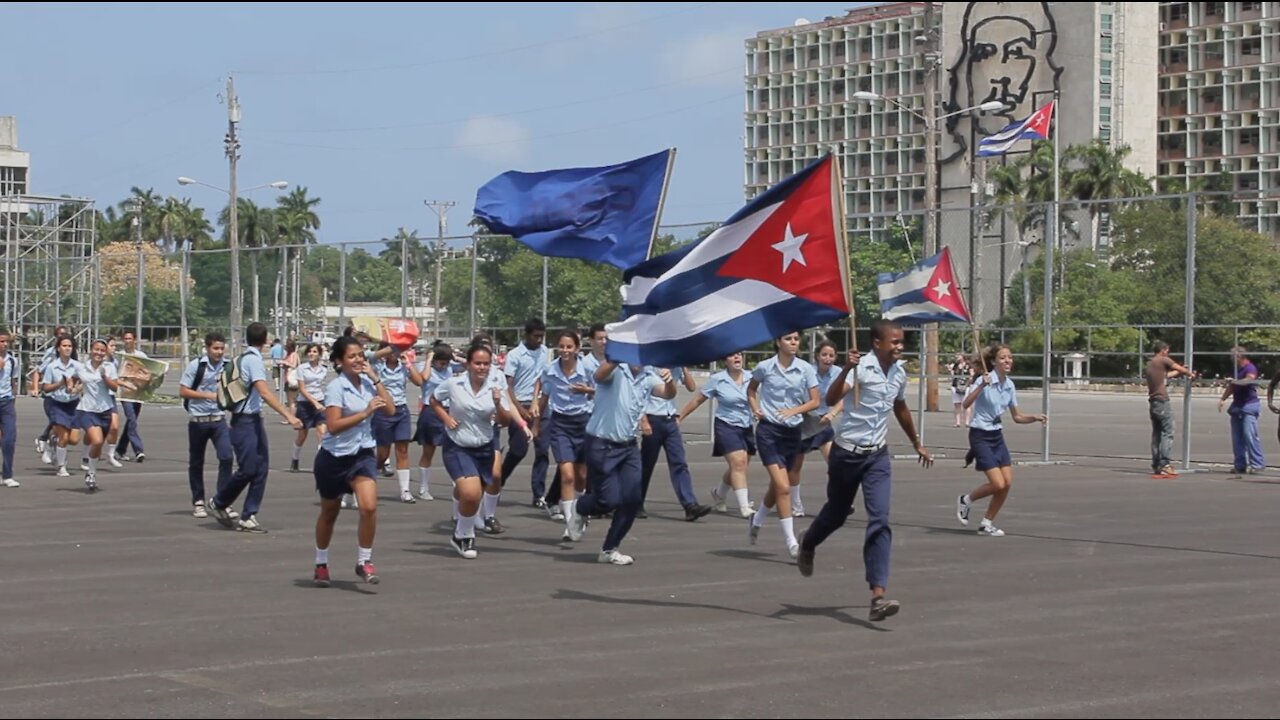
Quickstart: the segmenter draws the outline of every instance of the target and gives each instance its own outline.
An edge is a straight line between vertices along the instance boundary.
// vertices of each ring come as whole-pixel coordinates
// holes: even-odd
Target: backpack
[[[246,388],[242,378],[241,363],[244,352],[238,358],[226,364],[218,379],[217,394],[217,406],[224,411],[231,411],[234,415],[247,401],[253,389]]]

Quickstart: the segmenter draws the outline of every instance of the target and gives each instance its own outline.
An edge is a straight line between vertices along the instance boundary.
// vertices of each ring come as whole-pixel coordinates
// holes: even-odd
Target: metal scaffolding
[[[4,322],[16,336],[24,339],[27,350],[44,347],[57,325],[67,325],[81,342],[95,334],[99,316],[98,265],[95,253],[95,207],[92,199],[28,195],[0,196],[0,252],[3,258],[2,277]]]

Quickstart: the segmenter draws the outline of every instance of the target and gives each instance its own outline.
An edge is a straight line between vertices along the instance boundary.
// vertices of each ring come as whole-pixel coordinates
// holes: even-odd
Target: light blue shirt
[[[181,376],[180,385],[198,392],[217,393],[218,379],[226,364],[225,358],[216,365],[212,365],[207,355],[190,362]],[[218,407],[216,401],[207,399],[189,399],[188,404],[188,413],[192,417],[220,415],[225,412]],[[197,372],[201,364],[205,364],[205,371],[200,382],[200,387],[194,387]]]
[[[973,416],[969,426],[980,430],[991,431],[1002,429],[1001,417],[1008,408],[1017,406],[1016,390],[1012,378],[1006,377],[1004,383],[1000,382],[996,371],[990,371],[978,391],[979,395],[972,404]]]
[[[801,406],[809,402],[811,389],[818,387],[818,381],[815,369],[810,363],[798,357],[792,359],[790,367],[784,368],[778,363],[778,357],[774,356],[758,364],[752,372],[752,379],[759,383],[757,394],[765,419],[776,424],[791,427],[799,426],[803,421],[802,415],[795,415],[785,419],[778,417],[782,411]]]
[[[283,360],[285,356],[285,350],[282,344],[273,344],[271,348],[270,355],[273,361],[277,363]]]
[[[263,402],[261,397],[254,387],[255,383],[259,381],[268,382],[268,376],[261,352],[257,347],[250,347],[243,352],[240,366],[242,381],[249,393],[244,405],[243,414],[260,414]]]
[[[322,362],[314,366],[308,362],[297,367],[296,373],[300,387],[305,387],[307,393],[316,400],[323,404],[327,390],[324,381],[328,374],[328,367]]]
[[[571,391],[570,386],[576,384],[594,386],[594,380],[584,366],[583,361],[579,359],[572,373],[566,377],[560,361],[552,362],[542,377],[542,393],[548,396],[548,407],[554,413],[566,415],[581,415],[591,412],[590,397],[586,394]]]
[[[700,391],[703,396],[717,401],[715,408],[714,417],[736,427],[749,428],[753,425],[753,418],[748,400],[747,389],[752,376],[744,370],[741,374],[741,382],[735,382],[726,370],[712,374]]]
[[[587,426],[587,433],[596,437],[619,443],[626,443],[634,440],[638,431],[640,419],[652,390],[663,384],[657,374],[643,371],[635,376],[626,363],[617,366],[611,376],[606,381],[598,382],[594,408]]]
[[[905,399],[908,377],[900,362],[894,363],[886,375],[874,353],[868,353],[862,357],[855,371],[859,390],[859,402],[855,407],[851,393],[852,387],[846,378],[844,399],[844,409],[837,424],[835,443],[850,451],[857,447],[877,446],[886,442],[889,421],[896,402]]]
[[[106,360],[97,368],[92,368],[91,362],[81,363],[78,376],[83,388],[77,409],[89,413],[99,413],[109,411],[114,407],[114,400],[103,378],[104,373],[110,379],[117,379],[118,375],[114,365]]]
[[[506,377],[511,379],[511,385],[517,401],[521,403],[532,402],[536,380],[543,376],[551,362],[549,350],[544,344],[535,350],[531,350],[522,342],[509,352],[506,358],[505,371]]]
[[[396,407],[407,404],[407,367],[401,359],[394,368],[384,361],[375,359],[372,364]]]
[[[587,374],[591,383],[594,387],[595,382],[594,377],[594,373],[599,369],[601,362],[592,353],[588,353],[580,358],[580,365]],[[587,397],[587,411],[590,412],[594,409],[594,396]]]
[[[429,363],[423,363],[419,370],[424,382],[421,393],[422,405],[422,412],[431,412],[428,408],[430,398],[436,387],[453,377],[454,373],[451,366],[447,366],[442,370],[437,369]]]
[[[363,413],[371,402],[377,395],[377,391],[371,379],[363,375],[359,377],[360,387],[353,384],[345,374],[341,374],[327,385],[324,395],[324,405],[327,411],[328,407],[341,407],[342,418]],[[321,441],[321,447],[336,457],[355,455],[361,449],[377,447],[371,431],[371,417],[366,417],[354,426],[340,433],[328,432]]]
[[[59,387],[48,396],[59,402],[71,402],[79,400],[78,396],[72,395],[63,384],[68,377],[78,377],[82,366],[77,360],[68,360],[68,365],[63,365],[61,359],[54,359],[47,366],[41,380],[41,384],[59,383]]]
[[[826,402],[826,395],[832,383],[839,375],[842,369],[841,366],[834,364],[830,366],[825,374],[820,370],[815,367],[815,372],[818,379],[818,386],[820,402],[819,408],[810,414],[821,417],[832,409]]]
[[[477,448],[489,444],[492,440],[494,431],[493,418],[496,408],[493,397],[495,387],[491,381],[484,383],[479,392],[474,392],[468,375],[464,374],[451,378],[437,386],[433,394],[436,399],[448,407],[450,416],[458,422],[457,427],[446,431],[449,437],[458,447]]]
[[[0,400],[10,400],[14,399],[13,388],[13,382],[21,375],[16,356],[11,353],[7,353],[0,362]]]
[[[57,355],[56,345],[45,349],[42,354],[39,362],[37,366],[39,373],[43,376],[46,371],[48,366],[56,359]]]
[[[674,399],[665,399],[651,394],[647,397],[645,414],[667,417],[673,417],[678,414]],[[678,386],[683,383],[684,377],[683,368],[677,367],[670,370],[674,381]],[[646,367],[646,371],[650,372],[657,376],[657,367]]]

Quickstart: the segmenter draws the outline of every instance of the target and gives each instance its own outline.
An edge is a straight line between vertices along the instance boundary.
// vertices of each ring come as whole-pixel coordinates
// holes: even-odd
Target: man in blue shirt
[[[207,517],[203,467],[207,445],[212,440],[218,462],[218,489],[227,486],[231,478],[233,458],[229,432],[224,411],[217,406],[218,379],[224,368],[225,336],[213,331],[205,336],[206,355],[192,360],[181,376],[179,394],[189,415],[188,431],[189,451],[188,473],[193,505],[193,516],[198,519]]]
[[[828,390],[826,403],[834,407],[844,399],[844,408],[829,457],[827,501],[817,518],[800,539],[799,570],[804,577],[812,576],[816,548],[845,523],[859,487],[863,489],[867,523],[863,552],[866,576],[872,594],[869,618],[878,622],[894,615],[899,611],[899,601],[886,599],[892,533],[889,524],[891,485],[890,457],[887,445],[889,417],[892,413],[911,442],[923,466],[930,467],[934,459],[918,438],[905,394],[907,375],[900,362],[903,346],[902,327],[894,321],[876,320],[871,327],[873,354],[863,357],[854,350],[849,350],[848,361]]]
[[[509,400],[526,425],[532,426],[536,409],[535,387],[551,363],[550,353],[545,344],[546,327],[543,321],[535,318],[528,321],[524,328],[524,342],[511,350],[506,357],[504,371],[508,381]],[[540,433],[534,440],[535,457],[532,470],[531,487],[535,506],[545,505],[546,477],[549,465],[549,433]],[[504,486],[516,468],[528,453],[529,437],[513,423],[508,429],[508,448],[501,467],[501,481]]]
[[[240,372],[243,384],[248,394],[246,399],[231,411],[230,437],[238,467],[225,486],[221,486],[208,504],[208,513],[226,527],[233,527],[233,519],[228,510],[247,486],[248,491],[237,529],[246,532],[265,533],[256,518],[264,496],[269,466],[268,440],[261,415],[261,406],[264,401],[296,430],[301,429],[302,424],[271,390],[262,354],[267,338],[267,328],[262,323],[254,322],[246,328],[246,342],[250,347],[240,355]]]

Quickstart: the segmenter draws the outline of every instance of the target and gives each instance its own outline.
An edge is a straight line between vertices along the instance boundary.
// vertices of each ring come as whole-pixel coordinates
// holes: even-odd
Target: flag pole
[[[648,250],[646,254],[646,259],[652,258],[652,254],[660,226],[661,219],[669,186],[670,179],[672,174],[677,150],[676,148],[670,148],[667,166],[665,171],[664,178]]]
[[[1042,413],[1048,416],[1050,409],[1050,390],[1052,371],[1053,276],[1052,270],[1055,246],[1060,241],[1060,163],[1059,92],[1055,91],[1051,115],[1050,130],[1053,136],[1053,203],[1051,211],[1052,242],[1045,242],[1044,263],[1043,324],[1043,350]],[[1042,462],[1048,462],[1050,458],[1050,439],[1047,423],[1042,425]]]
[[[846,201],[843,185],[843,176],[838,158],[833,153],[828,155],[832,164],[832,205],[837,217],[833,218],[837,230],[838,246],[838,255],[841,265],[841,273],[845,280],[844,288],[846,304],[849,310],[850,336],[850,349],[856,352],[858,347],[856,335],[857,329],[852,273],[849,264],[849,241],[847,224]],[[856,407],[860,402],[860,392],[856,371],[853,375],[853,402]]]

